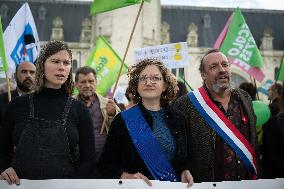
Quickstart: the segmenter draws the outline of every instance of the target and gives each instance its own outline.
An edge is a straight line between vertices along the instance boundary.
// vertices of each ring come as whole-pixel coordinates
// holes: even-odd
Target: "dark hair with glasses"
[[[162,62],[152,59],[145,59],[130,67],[127,76],[128,74],[129,80],[129,90],[132,95],[133,93],[133,99],[134,103],[140,103],[142,99],[138,92],[138,85],[139,81],[144,82],[150,82],[155,83],[161,80],[165,82],[167,86],[165,91],[161,94],[161,106],[165,106],[169,104],[169,102],[173,100],[175,97],[175,89],[174,91],[175,85],[174,79],[173,77],[169,70],[166,68]],[[147,77],[149,76],[142,76],[141,78],[140,74],[146,67],[151,65],[155,65],[160,71],[162,76],[153,76]],[[147,81],[149,77],[150,81]]]
[[[155,76],[149,75],[151,76],[145,75],[143,75],[139,77],[139,82],[142,82],[146,84],[146,83],[148,80],[149,77],[151,83],[157,83],[157,82],[162,80],[164,78],[162,76],[154,75]]]

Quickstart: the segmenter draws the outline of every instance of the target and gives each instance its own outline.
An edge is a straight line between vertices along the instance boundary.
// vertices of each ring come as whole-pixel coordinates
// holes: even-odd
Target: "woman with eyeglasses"
[[[71,51],[65,43],[58,41],[47,42],[41,51],[36,64],[36,73],[35,92],[28,95],[18,97],[9,104],[3,126],[0,129],[0,180],[5,180],[10,184],[20,184],[20,179],[57,179],[80,178],[89,178],[93,171],[95,159],[94,138],[92,126],[92,121],[87,108],[83,103],[71,97],[73,86],[71,61],[72,63],[72,55]]]
[[[143,179],[147,184],[151,186],[150,180],[172,181],[188,183],[188,187],[193,184],[193,179],[189,171],[189,159],[187,156],[187,143],[185,127],[185,119],[183,115],[178,112],[174,112],[168,107],[169,103],[175,96],[175,87],[174,78],[162,62],[150,59],[145,59],[130,68],[128,73],[129,81],[129,89],[133,96],[133,100],[137,105],[117,115],[112,122],[107,140],[102,155],[98,164],[99,170],[105,178],[136,179]]]

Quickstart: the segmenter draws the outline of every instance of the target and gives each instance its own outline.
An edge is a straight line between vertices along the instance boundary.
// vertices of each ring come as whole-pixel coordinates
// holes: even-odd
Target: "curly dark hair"
[[[160,99],[161,106],[165,106],[169,104],[175,97],[175,92],[174,87],[175,89],[175,83],[174,78],[170,71],[166,68],[162,62],[152,59],[145,59],[130,67],[128,71],[129,85],[128,83],[129,90],[133,95],[133,99],[134,103],[141,103],[141,97],[138,92],[138,86],[139,76],[142,71],[148,66],[151,65],[155,65],[160,71],[162,75],[163,79],[167,86],[165,91],[161,94],[161,101]]]
[[[36,91],[40,91],[44,87],[46,79],[44,73],[45,73],[44,68],[45,63],[48,58],[53,55],[62,50],[66,50],[68,53],[72,63],[72,53],[67,44],[61,41],[50,41],[41,49],[40,54],[36,62],[36,75],[34,89]],[[67,93],[70,97],[72,94],[72,90],[73,92],[74,85],[72,77],[72,66],[71,68],[68,77],[66,81],[63,85],[63,88],[65,89],[66,95]]]

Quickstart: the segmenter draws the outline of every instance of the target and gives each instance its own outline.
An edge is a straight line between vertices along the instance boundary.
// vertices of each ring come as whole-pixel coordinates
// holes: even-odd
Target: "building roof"
[[[0,5],[0,15],[1,13],[1,7],[5,4],[8,8],[7,17],[2,18],[3,30],[4,30],[12,19],[23,3],[28,2],[34,18],[40,41],[49,41],[51,35],[52,29],[51,31],[53,21],[56,17],[60,17],[62,19],[63,23],[64,36],[64,40],[68,42],[79,42],[82,28],[82,21],[86,18],[92,19],[89,15],[89,9],[91,2],[68,1],[48,0],[1,0]],[[41,19],[39,13],[41,9],[45,10],[45,19]]]
[[[68,42],[79,42],[82,27],[81,25],[83,20],[87,18],[91,19],[89,12],[91,2],[59,0],[1,0],[0,5],[0,15],[1,13],[1,9],[4,3],[8,8],[8,12],[7,17],[2,18],[3,29],[5,29],[17,11],[24,2],[29,2],[30,7],[33,14],[40,41],[48,41],[51,35],[52,21],[58,16],[63,20],[64,40]],[[170,42],[183,42],[187,40],[188,26],[193,22],[197,25],[199,37],[198,38],[198,46],[203,47],[213,47],[213,44],[224,27],[228,18],[235,9],[221,8],[198,7],[188,6],[162,6],[162,21],[166,21],[170,26]],[[274,10],[246,9],[241,9],[242,12],[251,31],[258,46],[260,45],[262,35],[265,29],[272,29],[273,45],[274,50],[284,50],[284,11]],[[42,7],[46,9],[46,15],[44,20],[40,18],[39,12]]]
[[[195,7],[190,6],[162,6],[162,21],[166,21],[170,26],[170,42],[182,42],[186,41],[188,30],[188,26],[193,22],[197,25],[199,37],[198,38],[198,46],[203,47],[213,47],[214,43],[224,27],[229,17],[234,10],[235,9],[223,8]],[[259,46],[261,42],[261,38],[265,29],[272,29],[273,45],[274,50],[284,50],[284,11],[274,10],[246,9],[241,9],[241,10],[258,46]],[[209,24],[208,24],[208,16],[209,18]]]

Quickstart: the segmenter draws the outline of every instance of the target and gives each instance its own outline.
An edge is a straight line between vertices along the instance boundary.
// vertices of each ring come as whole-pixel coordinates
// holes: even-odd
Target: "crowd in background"
[[[276,83],[269,88],[269,94],[271,117],[263,126],[263,142],[260,149],[257,141],[256,122],[252,101],[257,99],[255,86],[250,83],[242,83],[238,89],[231,86],[231,78],[230,65],[226,56],[217,49],[210,50],[202,58],[199,69],[203,82],[202,86],[197,90],[189,92],[184,82],[178,81],[170,71],[160,61],[148,59],[143,60],[129,68],[128,75],[129,81],[126,94],[129,104],[117,104],[112,97],[104,97],[97,93],[96,88],[97,82],[95,69],[88,67],[83,67],[76,70],[74,83],[72,76],[72,53],[65,43],[58,41],[54,41],[46,44],[35,64],[24,62],[17,66],[15,77],[17,86],[12,92],[12,101],[8,103],[7,92],[0,95],[1,113],[0,138],[0,179],[5,180],[10,184],[20,184],[20,179],[100,178],[143,179],[148,185],[152,185],[150,180],[173,181],[180,181],[186,183],[190,186],[195,182],[203,182],[284,177],[283,171],[284,165],[284,94],[282,84]],[[232,130],[233,135],[221,130],[226,125]],[[243,158],[247,146],[252,153]],[[78,89],[79,94],[72,96],[74,86]],[[245,145],[238,146],[239,141]]]

